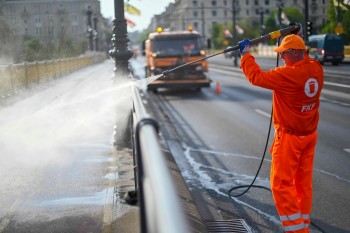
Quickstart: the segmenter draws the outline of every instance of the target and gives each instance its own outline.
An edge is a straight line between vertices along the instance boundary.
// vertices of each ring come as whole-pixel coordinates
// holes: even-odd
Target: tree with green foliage
[[[277,18],[278,11],[274,9],[264,21],[263,31],[262,29],[260,19],[256,17],[251,17],[242,19],[237,22],[237,25],[243,29],[244,33],[242,34],[237,33],[237,42],[242,40],[246,38],[254,38],[258,37],[263,34],[278,30],[279,28]],[[226,28],[223,24],[215,24],[212,28],[212,40],[215,48],[220,49],[225,48],[225,40],[227,41],[229,39],[224,37],[224,30],[227,29],[232,33],[233,32],[232,28],[232,24],[228,24]],[[304,18],[303,14],[296,8],[292,7],[287,7],[283,9],[283,11],[287,18],[290,22],[303,22]],[[288,23],[282,23],[281,28],[288,26]],[[270,41],[269,44],[275,44],[275,41]],[[229,42],[232,46],[232,40],[230,37]]]
[[[56,47],[53,45],[47,44],[49,45],[45,45],[38,39],[34,39],[26,38],[23,42],[23,54],[22,61],[28,61],[28,62],[44,60],[70,57],[77,56],[85,52],[87,48],[87,40],[82,40],[74,43],[71,39],[67,38],[60,42],[60,44]]]
[[[233,28],[233,24],[228,24],[227,26],[218,23],[214,24],[211,30],[212,34],[212,38],[213,44],[215,49],[221,49],[227,47],[228,45],[232,46],[234,44],[232,43],[237,43],[242,40],[246,38],[254,38],[259,36],[261,32],[260,29],[260,23],[256,17],[250,17],[252,18],[248,18],[240,20],[237,24],[241,29],[242,27],[243,32],[244,33],[240,34],[236,31],[237,41],[233,42],[233,38],[225,38],[224,32],[226,29],[230,31],[232,35],[234,31]]]
[[[270,15],[267,17],[264,23],[265,27],[266,33],[272,32],[284,27],[287,27],[288,25],[287,21],[282,21],[282,24],[279,28],[278,15],[278,10],[276,9],[272,11],[271,11]],[[297,22],[302,24],[304,29],[304,16],[299,10],[299,9],[292,7],[285,7],[283,10],[284,13],[289,22]],[[275,41],[269,41],[268,44],[272,45],[276,43]]]
[[[325,25],[321,30],[320,32],[324,34],[329,33],[335,33],[335,29],[337,25],[338,21],[338,9],[340,14],[339,18],[341,23],[343,27],[344,32],[340,35],[343,39],[345,44],[349,45],[350,43],[350,6],[346,5],[341,2],[339,2],[339,8],[338,7],[338,5],[334,5],[334,1],[330,0],[330,5],[327,11],[327,20]]]
[[[221,49],[225,48],[228,44],[228,41],[233,39],[227,38],[225,38],[224,31],[226,29],[224,25],[216,23],[216,24],[213,25],[211,29],[212,37],[213,48],[216,49]],[[229,27],[228,30],[232,31]]]

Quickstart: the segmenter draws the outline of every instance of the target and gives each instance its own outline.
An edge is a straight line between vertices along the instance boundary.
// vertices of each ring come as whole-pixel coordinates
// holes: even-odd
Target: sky
[[[128,32],[140,31],[148,27],[152,17],[157,14],[164,12],[169,3],[176,1],[174,0],[130,0],[127,2],[141,11],[141,15],[139,16],[135,15],[131,15],[125,12],[125,17],[133,21],[136,25],[134,28],[128,27]],[[101,6],[101,11],[102,15],[106,18],[114,18],[114,0],[100,0]]]

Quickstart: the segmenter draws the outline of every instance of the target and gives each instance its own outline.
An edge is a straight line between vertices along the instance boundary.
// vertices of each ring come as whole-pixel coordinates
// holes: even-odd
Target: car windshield
[[[167,38],[166,40],[164,39],[159,39],[154,41],[152,51],[158,55],[175,56],[181,56],[186,54],[190,54],[195,55],[200,53],[201,47],[201,43],[200,38]]]

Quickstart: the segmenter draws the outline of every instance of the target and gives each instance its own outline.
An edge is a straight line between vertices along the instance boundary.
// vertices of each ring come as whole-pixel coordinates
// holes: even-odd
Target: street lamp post
[[[308,0],[305,0],[304,3],[305,4],[304,11],[304,16],[305,14],[304,21],[305,29],[306,29],[308,25],[307,24],[307,23],[309,20],[308,8],[309,8]],[[305,35],[305,42],[308,42],[308,34],[307,32],[303,35]]]
[[[98,20],[96,15],[95,14],[93,18],[94,26],[94,31],[93,29],[94,33],[95,49],[95,51],[98,51],[98,37],[97,22]]]
[[[114,70],[115,74],[127,76],[129,75],[129,67],[128,69],[129,64],[128,60],[132,57],[132,52],[128,48],[128,43],[129,41],[127,37],[127,26],[124,13],[124,0],[114,0],[115,19],[113,21],[114,26],[113,29],[113,36],[111,40],[113,44],[114,48],[109,51],[110,56],[115,60],[115,66]]]
[[[89,39],[89,50],[93,51],[93,40],[92,42],[93,36],[93,31],[91,21],[92,12],[91,7],[92,6],[88,6],[87,15],[88,16],[87,19],[87,31],[88,35],[87,35]]]
[[[204,2],[202,2],[201,5],[201,20],[202,32],[202,36],[203,44],[205,43],[206,39],[206,34],[205,30],[206,32],[205,23],[205,15],[204,6]]]
[[[232,0],[232,12],[233,28],[233,47],[237,42],[237,38],[236,21],[236,4],[235,0]],[[237,60],[237,53],[238,52],[234,51],[234,66],[238,67]]]
[[[282,25],[282,17],[281,19],[282,15],[282,10],[284,6],[283,0],[278,0],[277,2],[276,0],[276,5],[278,9],[278,24],[280,25],[278,25],[281,29]]]
[[[264,23],[264,9],[262,6],[260,9],[260,17],[261,31],[261,35],[265,34],[264,33],[265,28]]]

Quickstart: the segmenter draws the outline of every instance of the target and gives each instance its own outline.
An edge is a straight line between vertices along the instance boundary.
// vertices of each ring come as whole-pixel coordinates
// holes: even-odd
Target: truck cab
[[[145,68],[146,78],[152,76],[161,74],[165,71],[170,70],[180,65],[197,60],[206,56],[206,51],[204,50],[201,37],[198,32],[190,30],[188,31],[181,31],[163,32],[160,28],[157,32],[150,33],[148,38],[145,42],[145,53],[146,64]],[[202,60],[169,73],[165,76],[160,78],[148,85],[148,90],[156,90],[161,87],[175,89],[192,89],[199,90],[203,87],[210,87],[210,81],[205,74],[208,70],[208,60]]]

